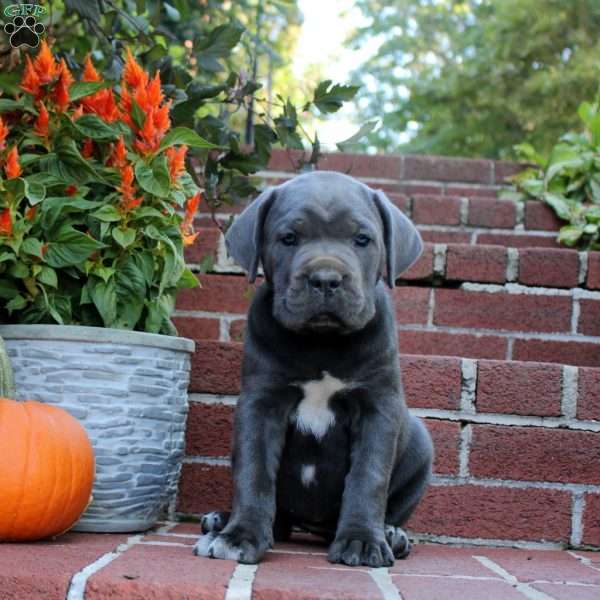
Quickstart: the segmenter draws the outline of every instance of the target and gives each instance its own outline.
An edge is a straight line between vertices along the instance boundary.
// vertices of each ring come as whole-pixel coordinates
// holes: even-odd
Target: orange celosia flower
[[[43,138],[47,138],[49,131],[49,114],[43,102],[40,102],[39,109],[39,114],[34,126],[34,130],[37,135]]]
[[[184,246],[188,246],[192,244],[198,236],[199,232],[194,232],[193,221],[194,217],[199,205],[201,197],[200,192],[198,192],[186,202],[185,215],[180,227],[183,240]]]
[[[34,205],[36,206],[29,207],[27,210],[25,215],[27,220],[31,221],[35,217],[38,207],[38,205]]]
[[[127,163],[127,151],[124,140],[123,136],[121,136],[118,141],[115,145],[112,153],[109,158],[106,165],[118,168],[123,168]]]
[[[74,196],[77,192],[77,186],[73,185],[70,185],[65,188],[65,193],[70,196]]]
[[[54,88],[53,99],[59,111],[65,111],[70,101],[69,90],[70,86],[73,84],[74,80],[73,76],[68,68],[64,59],[62,59],[60,65],[60,71],[59,78]]]
[[[123,79],[128,86],[135,89],[141,86],[146,87],[148,80],[148,75],[136,61],[128,47],[123,72]]]
[[[93,141],[89,138],[88,138],[84,140],[81,152],[81,155],[85,158],[91,158],[93,155],[94,150],[94,146]]]
[[[49,83],[59,75],[60,68],[59,65],[54,58],[46,40],[42,40],[40,50],[34,61],[34,67],[42,85]]]
[[[136,198],[135,195],[135,188],[133,184],[134,178],[134,171],[132,165],[126,165],[121,168],[121,175],[122,185],[116,189],[122,194],[121,207],[124,212],[128,212],[140,205],[143,200],[143,196]]]
[[[84,65],[84,70],[82,76],[82,81],[87,82],[98,82],[103,80],[96,70],[93,64],[89,53],[86,57]]]
[[[60,67],[54,58],[47,42],[43,39],[40,50],[34,61],[27,57],[25,70],[20,85],[22,89],[39,99],[42,93],[41,86],[46,85],[53,81],[60,73]]]
[[[0,235],[12,236],[13,230],[13,226],[10,208],[6,207],[0,214]]]
[[[8,135],[9,131],[8,127],[4,122],[1,116],[0,117],[0,151],[3,151],[6,147],[6,139]]]
[[[107,88],[85,97],[81,100],[81,104],[87,113],[94,113],[107,122],[112,123],[121,117],[120,113],[111,88]],[[88,54],[85,62],[82,80],[89,82],[100,82],[103,80],[96,70]]]
[[[7,179],[11,179],[19,177],[22,173],[22,169],[19,163],[19,156],[17,148],[15,144],[10,151],[7,156],[5,165],[4,167]]]
[[[175,182],[185,169],[185,156],[188,149],[186,145],[182,145],[177,149],[173,147],[168,148],[165,153],[167,157],[170,176],[172,182]]]
[[[170,108],[170,102],[164,103],[164,95],[161,89],[160,75],[157,71],[151,80],[148,75],[135,60],[130,50],[128,48],[123,74],[121,94],[121,117],[137,134],[137,138],[134,143],[134,148],[142,154],[147,155],[157,151],[161,141],[170,126],[169,112]],[[144,124],[140,127],[133,118],[133,110],[134,102],[138,105],[145,117]]]
[[[20,87],[27,92],[33,95],[37,98],[40,92],[41,83],[39,77],[29,56],[26,56],[26,66],[20,83]]]

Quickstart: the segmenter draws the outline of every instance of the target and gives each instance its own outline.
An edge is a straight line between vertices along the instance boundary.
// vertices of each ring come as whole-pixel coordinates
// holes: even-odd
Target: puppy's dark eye
[[[357,246],[364,247],[368,245],[371,241],[371,239],[368,235],[364,234],[359,234],[354,237],[354,242]]]
[[[297,244],[297,236],[294,232],[289,232],[280,238],[281,243],[282,243],[287,246],[293,246]]]

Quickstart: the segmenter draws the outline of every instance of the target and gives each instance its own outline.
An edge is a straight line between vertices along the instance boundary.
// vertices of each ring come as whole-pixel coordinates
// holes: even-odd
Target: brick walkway
[[[197,524],[168,524],[142,535],[69,533],[54,541],[31,544],[6,544],[0,546],[0,600],[93,600],[123,598],[141,600],[193,599],[198,600],[291,599],[316,600],[339,598],[346,600],[516,600],[526,598],[534,600],[598,600],[600,596],[600,553],[480,547],[455,547],[419,543],[406,561],[399,561],[390,569],[351,568],[327,563],[325,546],[311,539],[279,544],[258,567],[194,557],[191,548],[200,530]]]

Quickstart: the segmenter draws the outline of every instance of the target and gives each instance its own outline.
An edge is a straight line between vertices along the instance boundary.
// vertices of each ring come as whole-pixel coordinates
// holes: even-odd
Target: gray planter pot
[[[195,345],[188,339],[130,331],[89,327],[51,325],[6,325],[0,327],[14,370],[17,399],[30,399],[60,406],[77,418],[88,432],[96,454],[96,475],[92,502],[74,529],[80,531],[124,532],[146,530],[156,522],[175,495],[184,451],[185,423],[188,409],[187,392],[190,368],[190,357]]]

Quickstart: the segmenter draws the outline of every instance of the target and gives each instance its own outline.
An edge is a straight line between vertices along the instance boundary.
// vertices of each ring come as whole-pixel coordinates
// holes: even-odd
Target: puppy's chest
[[[347,405],[342,400],[345,392],[350,392],[353,387],[351,383],[335,377],[324,370],[321,378],[302,382],[295,382],[291,385],[301,388],[302,396],[294,411],[290,415],[289,421],[291,426],[297,429],[301,434],[313,436],[317,441],[321,441],[330,430],[337,425],[342,425],[341,421],[347,421],[348,416]]]

